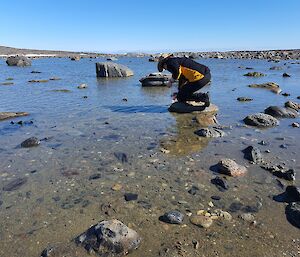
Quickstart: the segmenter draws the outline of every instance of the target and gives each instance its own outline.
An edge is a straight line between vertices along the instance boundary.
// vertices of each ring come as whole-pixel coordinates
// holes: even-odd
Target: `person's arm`
[[[178,59],[179,58],[171,58],[166,61],[167,69],[169,71],[172,73],[173,83],[176,80],[178,80],[181,74],[180,71],[180,65]]]

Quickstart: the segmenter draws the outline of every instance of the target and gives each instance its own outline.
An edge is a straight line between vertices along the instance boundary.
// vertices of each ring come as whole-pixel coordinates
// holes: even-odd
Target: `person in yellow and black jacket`
[[[211,76],[209,68],[188,58],[184,57],[175,57],[172,55],[163,55],[159,58],[158,67],[159,72],[161,72],[165,69],[172,73],[172,76],[168,83],[168,86],[171,87],[175,80],[178,80],[178,92],[176,97],[178,101],[183,102],[189,101],[204,102],[206,107],[210,106],[210,101],[208,93],[194,93],[209,83],[211,79]]]

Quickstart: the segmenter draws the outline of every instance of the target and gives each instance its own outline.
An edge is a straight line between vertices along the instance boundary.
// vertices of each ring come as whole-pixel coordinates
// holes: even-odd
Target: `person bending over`
[[[161,72],[164,70],[167,70],[172,73],[172,77],[168,80],[168,86],[171,87],[175,80],[178,80],[178,92],[175,96],[179,102],[193,101],[200,102],[204,102],[205,107],[208,107],[210,105],[210,101],[208,93],[194,93],[209,83],[211,79],[211,76],[209,68],[188,58],[184,57],[175,57],[171,54],[167,55],[165,54],[160,56],[158,64],[158,71]]]

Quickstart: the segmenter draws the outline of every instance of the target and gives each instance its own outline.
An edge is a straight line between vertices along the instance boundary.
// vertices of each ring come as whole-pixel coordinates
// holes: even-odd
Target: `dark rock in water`
[[[249,146],[243,150],[244,156],[244,158],[257,164],[257,163],[261,163],[263,160],[260,150],[256,147],[252,146]]]
[[[243,204],[239,202],[233,202],[229,207],[229,211],[232,212],[237,212],[241,210],[243,206]]]
[[[31,71],[32,74],[40,74],[42,72],[38,71]]]
[[[211,199],[217,201],[221,200],[221,197],[219,196],[214,196],[216,195],[212,196],[211,195]]]
[[[266,82],[268,83],[258,84],[254,84],[248,85],[248,87],[253,88],[260,88],[270,90],[270,91],[275,93],[278,94],[282,91],[278,84],[277,84],[273,82]]]
[[[249,115],[245,118],[244,119],[245,124],[252,126],[261,127],[261,128],[268,127],[278,126],[279,125],[279,121],[277,119],[270,115],[262,113],[257,113],[255,114]]]
[[[288,101],[285,103],[285,107],[293,109],[297,111],[299,111],[300,109],[300,104],[297,103],[292,101]]]
[[[280,165],[273,165],[269,163],[263,163],[260,167],[270,172],[274,175],[278,177],[286,180],[291,181],[295,180],[295,170],[293,169],[286,169]]]
[[[285,93],[287,92],[283,93],[282,92],[282,96],[288,97],[289,95],[290,97],[290,93]]]
[[[287,73],[283,73],[283,75],[281,76],[286,77],[290,77],[292,76]]]
[[[114,256],[123,256],[138,248],[142,240],[135,230],[129,228],[124,224],[118,220],[114,219],[115,220],[103,221],[89,228],[87,231],[75,238],[75,241],[77,245],[81,246],[90,253],[95,252],[97,256],[113,257]]]
[[[222,192],[223,192],[229,189],[229,186],[226,180],[221,178],[222,177],[217,176],[211,180],[211,183],[215,185],[216,185],[217,188]]]
[[[171,76],[166,74],[160,73],[152,73],[147,76],[140,79],[139,81],[141,82],[143,87],[162,86],[166,86],[168,81]]]
[[[128,161],[127,155],[125,153],[119,152],[115,152],[114,155],[119,161],[123,163],[127,163]]]
[[[108,78],[117,77],[126,77],[133,76],[133,71],[131,70],[127,67],[123,65],[111,62],[104,62],[100,63],[96,63],[96,69],[97,77],[104,77]]]
[[[258,72],[249,72],[246,74],[243,75],[245,76],[256,77],[260,77],[265,76],[265,74]]]
[[[94,174],[90,176],[89,175],[89,180],[94,180],[99,179],[103,176],[101,174],[97,173],[98,174]]]
[[[282,70],[283,68],[279,66],[273,66],[275,67],[271,67],[270,70]]]
[[[198,187],[193,185],[191,189],[188,190],[188,193],[192,195],[196,195],[199,191],[199,188]]]
[[[13,180],[3,187],[3,191],[13,191],[18,189],[27,182],[27,178],[25,177],[21,178],[18,178]]]
[[[145,209],[149,209],[147,210],[151,209],[152,206],[151,203],[150,203],[147,201],[143,200],[139,200],[137,203],[142,207]]]
[[[293,185],[289,185],[288,187],[287,185],[285,192],[280,194],[273,197],[274,200],[278,202],[288,202],[286,203],[294,202],[300,202],[300,187],[297,187]]]
[[[191,113],[204,114],[213,116],[213,115],[217,114],[218,110],[219,110],[217,106],[211,103],[209,107],[205,107],[203,104],[205,103],[199,102],[189,101],[187,102],[175,102],[167,109],[171,112],[182,113]]]
[[[172,211],[170,211],[159,217],[159,220],[167,223],[174,224],[182,224],[184,218],[184,214],[181,213],[181,212],[174,210]]]
[[[291,108],[288,108],[276,106],[271,106],[264,110],[265,113],[277,118],[296,118],[298,116],[298,112],[295,110]]]
[[[227,134],[223,131],[219,129],[212,127],[208,128],[203,128],[196,131],[194,133],[199,136],[204,137],[211,138],[222,137],[226,135]]]
[[[221,159],[217,165],[217,169],[220,173],[234,177],[237,177],[245,175],[247,171],[246,167],[243,166],[238,164],[234,161],[230,159],[226,158],[222,159]]]
[[[32,137],[27,139],[21,143],[21,147],[27,148],[32,147],[38,146],[40,144],[40,140],[39,139],[35,137]]]
[[[24,56],[12,56],[7,58],[6,62],[8,66],[19,66],[17,67],[31,66],[31,61],[27,58]]]
[[[287,218],[290,223],[295,226],[299,228],[300,228],[300,202],[294,202],[292,203],[291,203],[287,206],[285,211],[286,215]]]
[[[138,199],[138,194],[132,193],[125,193],[124,196],[125,200],[128,201],[133,201]]]
[[[244,97],[238,97],[237,100],[241,102],[246,102],[254,100],[252,98]]]

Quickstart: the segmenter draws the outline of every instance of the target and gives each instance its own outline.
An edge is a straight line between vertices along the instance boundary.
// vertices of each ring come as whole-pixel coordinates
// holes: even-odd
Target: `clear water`
[[[126,65],[135,71],[135,76],[124,79],[96,79],[94,63],[102,59],[83,59],[75,63],[65,58],[35,59],[32,66],[24,68],[9,67],[0,59],[0,83],[10,77],[14,78],[12,86],[0,86],[0,111],[27,111],[31,116],[18,118],[13,121],[33,121],[33,124],[17,125],[8,120],[0,122],[0,221],[0,257],[37,256],[48,244],[66,243],[100,220],[116,218],[138,231],[143,238],[142,246],[130,256],[298,256],[300,232],[286,220],[284,212],[285,204],[273,202],[272,196],[282,192],[275,177],[255,165],[251,165],[244,159],[241,150],[250,144],[258,146],[262,151],[270,149],[271,153],[263,153],[265,157],[277,163],[283,163],[299,171],[299,130],[290,126],[291,122],[299,122],[300,118],[281,120],[278,127],[266,130],[259,130],[239,126],[246,115],[262,111],[270,105],[283,105],[286,100],[295,100],[300,94],[300,65],[289,62],[271,63],[264,60],[198,60],[211,68],[213,80],[210,86],[203,90],[210,91],[212,100],[219,108],[218,121],[223,125],[232,126],[228,136],[217,140],[201,140],[193,133],[198,125],[192,122],[192,115],[176,115],[166,111],[171,101],[170,95],[177,89],[142,88],[138,80],[149,73],[156,71],[156,63],[151,63],[145,58],[122,58],[117,62]],[[164,225],[157,218],[168,210],[177,209],[184,213],[195,213],[201,209],[207,209],[213,195],[221,196],[221,201],[214,201],[215,206],[227,211],[232,202],[238,201],[251,206],[262,203],[262,207],[255,216],[259,226],[254,227],[238,218],[239,212],[232,213],[233,222],[217,221],[207,230],[191,225],[187,216],[183,225]],[[228,157],[249,167],[247,176],[237,179],[228,179],[230,189],[222,194],[210,181],[215,175],[209,168],[223,157]],[[292,93],[289,98],[260,89],[247,88],[249,83],[277,82],[285,92]],[[27,183],[11,193],[1,189],[13,179],[27,177]],[[32,136],[44,139],[38,147],[29,149],[19,148],[20,142]],[[139,193],[139,201],[125,202],[123,195],[127,192]],[[249,71],[265,72],[266,77],[252,78],[242,76]],[[27,83],[32,79],[47,79],[60,76],[61,80],[44,83]],[[119,152],[126,153],[129,163],[121,163],[114,155]],[[254,101],[246,103],[235,101],[238,96],[252,97]],[[187,192],[194,185],[200,188],[200,193],[194,196]],[[114,191],[110,188],[118,182],[124,188],[120,191]],[[100,179],[88,180],[92,174],[102,174]],[[89,85],[87,89],[76,89],[81,82]],[[282,71],[268,70],[273,66],[282,66]],[[291,78],[282,78],[283,71],[292,74]],[[194,249],[192,240],[199,241],[199,249]],[[169,154],[160,152],[161,146],[169,149]],[[55,92],[56,89],[69,89],[69,93]],[[262,140],[268,142],[266,146],[257,145]],[[240,69],[239,66],[251,67],[255,70]],[[43,72],[39,74],[31,74],[32,70]],[[287,150],[279,147],[283,144],[287,145]],[[298,172],[296,185],[300,177]]]

